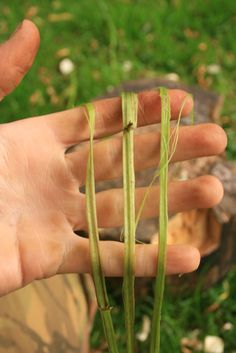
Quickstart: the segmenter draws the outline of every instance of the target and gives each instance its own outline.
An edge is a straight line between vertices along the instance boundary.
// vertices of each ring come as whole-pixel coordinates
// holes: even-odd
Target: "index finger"
[[[45,116],[49,125],[51,125],[60,142],[67,146],[71,146],[83,141],[87,141],[90,135],[89,128],[85,113],[85,108],[80,106],[66,111]],[[115,98],[112,98],[94,101],[96,116],[94,138],[99,138],[120,132],[122,129],[122,113],[121,100],[120,96]],[[144,92],[138,93],[138,126],[150,125],[161,121],[161,98],[158,90],[154,91]],[[185,91],[174,89],[169,91],[171,110],[171,119],[177,119],[184,101],[185,103],[182,112],[182,117],[187,115],[192,111],[193,103],[191,96],[185,101],[187,94]]]

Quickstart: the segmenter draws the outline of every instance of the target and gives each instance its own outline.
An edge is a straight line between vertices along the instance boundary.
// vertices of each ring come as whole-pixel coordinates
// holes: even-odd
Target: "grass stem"
[[[96,203],[95,194],[94,165],[93,146],[93,142],[95,119],[95,113],[94,106],[90,103],[86,105],[88,116],[87,115],[90,131],[90,146],[89,157],[87,165],[86,186],[86,206],[89,234],[90,253],[92,265],[92,271],[96,294],[98,304],[103,324],[104,331],[110,353],[118,353],[117,342],[115,335],[111,315],[111,310],[106,289],[105,278],[102,271],[99,248],[99,237],[97,221]]]
[[[135,340],[134,333],[135,309],[134,284],[135,280],[135,180],[134,157],[134,130],[137,125],[138,99],[136,93],[122,93],[122,106],[123,128],[123,179],[124,201],[124,235],[125,249],[124,270],[123,293],[125,316],[125,321],[127,340],[127,346],[126,353],[134,353],[134,344]]]
[[[164,292],[166,265],[166,249],[168,217],[168,172],[169,150],[170,124],[170,100],[168,92],[166,88],[160,88],[161,104],[161,135],[160,158],[160,186],[159,215],[159,233],[158,254],[157,275],[155,285],[154,306],[152,322],[151,337],[151,346],[150,353],[160,353],[160,336],[161,312]]]

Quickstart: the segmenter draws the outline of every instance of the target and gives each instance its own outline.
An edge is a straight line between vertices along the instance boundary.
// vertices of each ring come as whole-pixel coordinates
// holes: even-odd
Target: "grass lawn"
[[[173,294],[170,286],[166,288],[162,320],[161,353],[204,353],[204,340],[206,336],[218,336],[223,339],[225,348],[224,353],[232,353],[236,352],[236,343],[235,339],[236,325],[236,302],[235,298],[236,284],[236,271],[232,271],[225,279],[225,280],[206,291],[201,289],[201,275],[198,285],[191,294]],[[145,328],[144,319],[147,322],[152,316],[153,294],[152,282],[148,283],[144,294],[136,297],[136,332],[145,332]],[[112,299],[114,323],[117,331],[120,353],[125,353],[125,340],[124,313],[122,309],[122,302],[119,288],[116,291],[112,285]],[[97,314],[95,323],[91,338],[91,343],[94,348],[100,347],[102,352],[107,352],[104,346],[104,340],[101,322],[99,314]],[[144,342],[137,340],[137,353],[149,353],[150,334]]]
[[[236,160],[236,0],[198,0],[194,1],[180,0],[72,0],[68,1],[52,0],[0,0],[0,38],[2,42],[24,17],[32,19],[39,27],[41,34],[41,46],[35,64],[20,86],[1,103],[0,122],[7,122],[22,118],[61,110],[71,106],[75,103],[82,103],[102,94],[124,80],[176,73],[182,81],[215,91],[225,96],[225,101],[221,122],[228,134],[229,144],[227,152],[229,158]],[[163,353],[181,352],[179,346],[181,338],[190,336],[193,330],[197,329],[200,342],[207,335],[219,335],[225,340],[225,353],[236,353],[236,302],[235,298],[236,286],[236,274],[232,271],[224,281],[208,291],[203,292],[198,288],[193,295],[186,297],[175,297],[169,293],[165,302],[163,321]],[[137,304],[137,325],[139,330],[143,315],[150,315],[151,295],[148,294],[145,300]],[[59,63],[65,57],[71,59],[76,69],[68,76],[62,75],[59,69]],[[118,331],[122,347],[124,343],[124,333],[122,311],[114,308],[114,315],[117,319]],[[101,325],[97,319],[91,339],[94,347],[101,345]],[[221,301],[218,309],[210,313],[206,310],[226,289],[230,289],[226,300]],[[114,304],[116,308],[120,303],[120,291],[114,294]],[[139,352],[147,352],[147,341],[139,344]],[[234,329],[224,330],[223,325],[227,322],[233,323]],[[182,352],[202,352],[200,349]]]
[[[103,93],[123,80],[167,74],[171,72],[177,73],[181,80],[189,84],[197,84],[225,95],[225,103],[221,122],[227,130],[229,138],[228,156],[236,159],[236,105],[235,101],[236,81],[236,2],[231,0],[199,0],[195,1],[175,0],[137,0],[114,0],[110,1],[100,0],[41,1],[39,5],[38,0],[2,0],[0,6],[0,36],[3,41],[24,17],[30,18],[39,26],[41,33],[41,47],[35,65],[19,89],[1,104],[1,122],[63,109],[75,101],[79,103],[87,101]],[[75,64],[76,70],[68,77],[62,76],[58,69],[58,65],[63,56],[69,57]]]

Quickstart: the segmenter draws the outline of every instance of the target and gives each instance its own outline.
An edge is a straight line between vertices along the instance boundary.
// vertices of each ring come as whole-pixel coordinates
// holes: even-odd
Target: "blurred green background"
[[[215,91],[225,96],[225,103],[222,116],[222,123],[227,130],[229,138],[228,156],[236,159],[236,137],[235,133],[236,117],[235,91],[236,73],[235,57],[236,49],[236,2],[232,0],[199,0],[195,1],[175,0],[139,0],[135,1],[127,0],[97,0],[44,1],[30,0],[0,0],[0,36],[3,41],[24,17],[32,19],[38,26],[41,32],[41,47],[35,64],[22,85],[1,106],[1,122],[63,109],[75,101],[81,103],[104,93],[122,81],[171,73],[176,73],[183,82],[190,84],[196,84]],[[76,68],[71,75],[63,76],[58,68],[63,57],[71,59]]]
[[[227,132],[229,140],[227,155],[231,160],[236,158],[236,0],[199,0],[195,1],[179,0],[106,0],[71,0],[66,1],[0,0],[0,40],[5,40],[23,18],[33,19],[41,31],[41,46],[35,63],[23,82],[15,91],[1,103],[1,122],[7,122],[26,117],[58,111],[72,106],[75,102],[82,103],[110,91],[113,87],[124,81],[134,79],[161,76],[172,73],[183,82],[214,91],[225,97],[225,101],[220,122]],[[230,273],[223,283],[217,285],[201,295],[200,286],[191,297],[167,295],[163,319],[163,353],[181,352],[180,343],[183,337],[190,337],[195,329],[199,330],[198,335],[200,342],[207,335],[221,336],[225,342],[225,352],[230,353],[236,352],[236,302],[234,298],[236,278],[235,273]],[[143,315],[150,315],[150,299],[147,295],[147,300],[137,305],[138,329],[141,324]],[[93,347],[102,347],[102,331],[100,323],[96,320],[91,340]],[[116,309],[115,314],[122,348],[124,341],[124,330],[122,318],[122,310]],[[60,68],[60,62],[66,57],[74,64],[74,70],[66,75]],[[207,307],[218,300],[220,304],[215,311],[208,313]],[[140,342],[140,352],[146,352],[147,342]],[[202,347],[196,347],[182,352],[202,352]],[[228,291],[227,300],[219,300],[226,287]],[[224,326],[226,322],[231,322],[233,328],[225,330]],[[119,301],[120,293],[114,293],[114,304]]]

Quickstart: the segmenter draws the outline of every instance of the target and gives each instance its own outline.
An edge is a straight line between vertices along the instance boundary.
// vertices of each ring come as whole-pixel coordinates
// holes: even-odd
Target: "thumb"
[[[17,28],[15,32],[12,35],[7,41],[0,45],[0,101],[15,88],[21,81],[24,76],[33,64],[39,45],[40,41],[40,37],[39,32],[37,28],[32,22],[28,20],[24,20]]]

